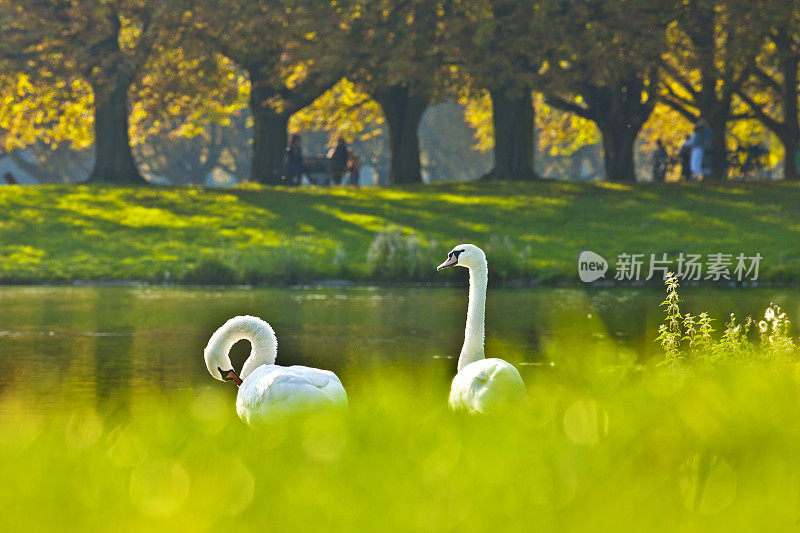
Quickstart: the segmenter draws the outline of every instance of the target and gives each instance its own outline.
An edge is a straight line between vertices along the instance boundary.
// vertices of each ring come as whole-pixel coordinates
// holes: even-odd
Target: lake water
[[[155,392],[185,391],[214,383],[205,368],[201,352],[213,331],[230,317],[244,313],[259,316],[272,324],[279,339],[278,364],[302,364],[335,370],[346,383],[348,373],[375,366],[394,368],[398,372],[413,372],[420,368],[441,373],[443,385],[450,381],[463,337],[467,292],[465,287],[310,287],[282,288],[76,287],[0,287],[0,394],[22,389],[40,396],[42,402],[59,402],[80,399],[104,403]],[[648,289],[490,288],[487,303],[487,354],[502,357],[518,365],[524,374],[549,368],[556,346],[604,343],[643,359],[659,352],[653,339],[663,314],[658,306],[664,292]],[[740,316],[760,314],[769,302],[779,303],[794,321],[800,316],[800,292],[796,289],[727,289],[683,288],[684,310],[695,313],[709,309],[719,329],[732,311]],[[232,358],[238,370],[250,347],[243,341],[234,347]],[[570,354],[579,359],[580,350]]]

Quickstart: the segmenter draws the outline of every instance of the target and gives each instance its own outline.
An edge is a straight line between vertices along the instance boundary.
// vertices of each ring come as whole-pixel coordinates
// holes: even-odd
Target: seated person
[[[348,149],[347,144],[343,137],[340,136],[335,147],[330,149],[327,155],[328,159],[328,164],[329,176],[334,184],[340,184],[347,169],[348,157]]]

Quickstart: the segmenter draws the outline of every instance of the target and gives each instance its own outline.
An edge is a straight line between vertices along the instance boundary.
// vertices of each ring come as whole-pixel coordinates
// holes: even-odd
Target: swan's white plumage
[[[274,364],[277,356],[277,338],[271,325],[258,317],[245,315],[233,317],[214,332],[210,339],[204,352],[205,363],[210,374],[218,380],[223,380],[218,369],[229,370],[233,369],[228,355],[232,346],[237,342],[244,339],[248,340],[251,345],[251,352],[244,364],[239,377],[245,380],[255,368],[265,364]]]
[[[502,359],[493,358],[479,360],[468,364],[457,373],[452,382],[449,400],[450,407],[455,410],[463,410],[473,413],[484,413],[496,410],[517,403],[523,403],[527,401],[527,396],[524,383],[519,373],[515,367]]]
[[[249,423],[265,420],[300,411],[309,412],[325,409],[347,409],[346,393],[338,377],[332,372],[298,365],[287,367],[275,365],[262,365],[254,370],[240,386],[237,398],[237,412],[242,419]]]
[[[236,405],[239,416],[248,423],[263,421],[293,413],[312,412],[324,409],[347,409],[348,405],[346,393],[339,379],[333,372],[298,365],[285,367],[274,364],[277,356],[277,339],[271,326],[260,318],[251,316],[238,316],[229,320],[212,335],[204,353],[207,369],[217,379],[223,379],[219,369],[224,371],[233,370],[228,354],[231,347],[240,340],[247,339],[251,344],[251,352],[243,366],[240,378],[243,380],[239,388]]]
[[[463,244],[455,247],[448,255],[448,259],[438,269],[453,266],[459,266],[469,269],[470,275],[469,299],[464,342],[458,362],[458,371],[452,382],[449,403],[453,410],[462,410],[472,413],[484,413],[517,403],[527,402],[527,395],[524,383],[517,369],[509,363],[501,359],[493,358],[486,359],[484,352],[485,302],[488,279],[488,265],[483,251],[475,245]]]

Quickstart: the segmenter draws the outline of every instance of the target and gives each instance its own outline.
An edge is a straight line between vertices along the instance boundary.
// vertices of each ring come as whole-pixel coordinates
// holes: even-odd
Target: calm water
[[[79,398],[103,402],[124,401],[137,394],[186,390],[214,383],[205,368],[201,353],[211,333],[228,318],[238,314],[255,314],[270,322],[279,337],[279,364],[299,363],[336,370],[346,382],[348,373],[376,365],[413,373],[421,366],[441,372],[443,384],[450,380],[463,337],[467,293],[464,287],[440,288],[307,287],[293,288],[228,289],[153,287],[0,287],[0,394],[21,389],[41,395],[42,402],[56,402]],[[654,332],[662,316],[658,305],[664,293],[656,290],[618,289],[596,290],[540,288],[536,289],[490,289],[487,304],[487,354],[501,356],[520,366],[523,374],[547,368],[556,345],[606,342],[643,358],[655,353]],[[734,311],[739,315],[759,314],[771,300],[783,306],[795,322],[800,316],[800,292],[796,289],[688,289],[683,289],[684,310],[698,312],[707,309],[718,319]],[[238,369],[250,348],[243,341],[234,347],[232,358]]]

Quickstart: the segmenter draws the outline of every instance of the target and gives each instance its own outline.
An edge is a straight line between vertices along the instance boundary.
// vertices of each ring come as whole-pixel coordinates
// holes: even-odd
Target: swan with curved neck
[[[509,404],[524,402],[527,398],[524,382],[516,368],[502,359],[485,357],[484,349],[486,292],[488,283],[488,265],[483,250],[473,244],[464,244],[454,247],[448,255],[447,260],[437,267],[437,271],[454,265],[469,269],[469,297],[464,341],[458,361],[458,371],[452,382],[449,403],[454,410],[463,410],[474,413],[485,413]]]
[[[346,409],[348,405],[346,393],[339,379],[333,372],[297,365],[286,367],[276,365],[277,349],[277,339],[272,327],[260,318],[252,316],[238,316],[229,320],[212,335],[204,351],[204,359],[209,373],[217,380],[234,382],[239,388],[236,405],[239,416],[248,423],[256,422],[298,412],[311,412],[322,409]],[[247,339],[251,345],[251,351],[238,376],[234,370],[229,355],[231,348],[237,341]]]

